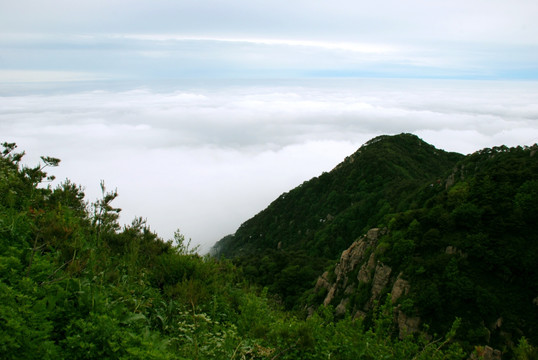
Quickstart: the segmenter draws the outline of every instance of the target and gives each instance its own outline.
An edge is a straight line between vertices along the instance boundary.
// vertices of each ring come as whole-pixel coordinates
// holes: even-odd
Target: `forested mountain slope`
[[[538,343],[538,146],[509,148],[504,146],[481,150],[466,156],[440,151],[410,134],[390,136],[384,136],[373,139],[329,173],[324,174],[281,196],[266,209],[242,225],[235,234],[224,239],[216,246],[222,255],[232,257],[242,266],[245,273],[280,296],[288,307],[315,309],[318,305],[333,305],[341,316],[346,313],[369,320],[377,303],[392,293],[399,314],[395,320],[415,331],[428,324],[431,332],[446,332],[457,317],[464,324],[458,335],[461,343],[491,345],[506,352],[522,335]],[[316,276],[317,282],[311,280],[311,274],[333,261],[321,278],[324,268]],[[374,236],[362,238],[370,228],[379,227]]]
[[[427,185],[416,194],[419,207],[387,216],[386,228],[369,232],[368,236],[353,243],[342,255],[336,266],[318,279],[311,304],[334,304],[338,313],[351,312],[356,316],[368,318],[376,300],[380,300],[384,294],[391,293],[393,302],[397,305],[400,331],[417,331],[423,323],[431,324],[431,331],[441,332],[448,329],[456,317],[462,319],[463,328],[459,334],[460,341],[469,344],[488,344],[503,350],[508,349],[514,340],[523,335],[535,343],[538,339],[538,210],[538,146],[513,148],[501,147],[485,149],[468,156],[458,164],[444,182]]]
[[[400,340],[392,336],[391,320],[392,306],[389,301],[376,313],[373,327],[350,318],[339,320],[322,307],[307,319],[282,310],[266,293],[250,286],[232,264],[195,254],[178,232],[173,241],[163,241],[140,219],[135,219],[131,225],[122,227],[118,223],[118,209],[111,206],[118,193],[107,191],[102,183],[103,197],[94,203],[85,201],[83,189],[67,180],[53,188],[45,170],[59,164],[58,159],[43,156],[41,164],[30,168],[21,163],[24,153],[16,151],[16,144],[3,142],[0,152],[0,351],[2,359],[175,359],[179,360],[194,359],[372,359],[463,360],[466,356],[459,344],[451,342],[455,332],[447,332],[442,348],[433,340],[423,337]],[[534,351],[524,341],[515,348],[523,355]]]
[[[217,243],[214,249],[222,256],[238,256],[258,253],[265,249],[305,249],[309,255],[337,256],[355,238],[374,225],[387,213],[405,209],[412,205],[413,196],[419,186],[448,172],[463,156],[456,153],[449,153],[437,149],[411,134],[402,134],[394,136],[381,136],[371,140],[331,171],[305,182],[296,188],[282,195],[267,208],[241,225],[234,235],[223,239]]]
[[[347,300],[347,316],[333,312],[331,306],[318,306],[329,294],[322,286],[305,293],[304,302],[310,306],[309,317],[283,310],[278,302],[263,289],[251,285],[242,274],[248,271],[229,262],[198,256],[178,232],[172,241],[162,241],[140,218],[123,227],[118,224],[119,209],[113,207],[116,191],[108,192],[102,182],[102,198],[91,204],[85,200],[83,189],[67,180],[53,188],[45,171],[59,164],[58,158],[42,157],[42,163],[31,168],[20,162],[24,155],[13,143],[3,143],[0,155],[0,349],[3,359],[314,359],[461,360],[487,352],[489,348],[477,347],[484,342],[461,341],[476,322],[464,315],[476,310],[476,305],[462,306],[477,283],[488,292],[478,305],[490,305],[477,315],[479,319],[489,319],[490,310],[504,310],[498,305],[507,299],[514,310],[502,312],[501,330],[512,337],[502,355],[520,360],[537,358],[537,351],[521,334],[533,336],[535,308],[528,305],[529,295],[537,289],[532,284],[522,293],[519,288],[525,281],[535,281],[535,247],[525,245],[527,235],[523,230],[506,237],[493,237],[496,233],[516,226],[536,232],[536,164],[524,159],[521,153],[535,161],[533,150],[527,149],[478,154],[493,159],[508,155],[511,165],[505,170],[525,169],[518,177],[520,185],[515,192],[507,185],[500,197],[486,198],[471,181],[467,187],[458,183],[474,163],[487,174],[495,174],[490,181],[509,178],[504,171],[491,171],[494,162],[486,166],[479,158],[457,168],[449,178],[448,194],[444,194],[443,186],[422,188],[414,210],[387,215],[388,230],[368,232],[377,241],[380,261],[405,274],[412,287],[395,302],[380,298],[389,291],[381,288],[379,300],[365,316],[351,317],[351,312],[365,308],[359,295]],[[438,294],[455,296],[457,309],[447,307],[432,326],[443,329],[448,318],[456,325],[440,335],[419,333],[400,339],[393,314],[405,312],[407,317],[418,316],[428,320],[427,304],[418,296],[429,283],[425,271],[447,285]],[[465,221],[472,212],[475,197],[491,206],[471,220],[495,222],[492,235],[482,228],[476,250],[455,239],[450,239],[450,252],[442,240],[454,221]],[[500,276],[491,280],[463,276],[468,266],[479,268],[483,256],[491,258],[483,270],[485,278],[501,264]],[[330,302],[344,300],[347,295],[331,275],[345,263],[341,261],[326,272],[326,285],[335,288]],[[503,224],[495,211],[498,201],[515,215]],[[438,230],[422,240],[415,230],[432,226],[437,221]],[[435,270],[436,256],[450,255],[449,266]],[[466,286],[460,295],[454,288],[460,284],[444,280],[446,267],[448,279],[461,279]],[[510,246],[494,251],[489,248],[488,238],[496,244],[511,242]],[[489,287],[500,278],[499,286],[507,290],[504,295]],[[504,251],[513,259],[522,260],[514,266],[508,260],[503,263]],[[279,258],[297,262],[292,250]],[[439,220],[425,221],[421,216],[431,211],[430,217],[440,215]],[[417,257],[426,246],[434,257]],[[311,263],[314,258],[303,251],[301,261]],[[529,252],[526,257],[517,257],[522,246]],[[439,208],[435,203],[446,198],[446,207]],[[465,264],[466,259],[478,259],[476,264]],[[499,297],[492,303],[487,302],[490,295]],[[288,280],[295,273],[287,268]],[[503,196],[513,196],[512,205]],[[453,314],[461,315],[462,320],[452,319]],[[521,319],[521,312],[528,312],[528,317]],[[354,272],[344,272],[349,280]],[[410,240],[401,242],[399,236]]]
[[[416,194],[425,183],[436,183],[450,172],[463,155],[439,150],[412,134],[402,134],[394,136],[379,136],[368,142],[331,171],[308,181],[278,198],[267,208],[241,225],[234,235],[227,236],[216,244],[213,250],[218,256],[233,258],[251,278],[283,296],[286,305],[290,308],[297,304],[300,296],[311,287],[312,281],[356,239],[370,228],[378,225],[387,214],[417,207]]]

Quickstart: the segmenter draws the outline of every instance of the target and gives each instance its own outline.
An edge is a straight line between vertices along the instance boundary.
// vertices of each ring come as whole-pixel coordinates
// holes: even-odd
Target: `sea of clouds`
[[[142,216],[164,239],[169,239],[177,228],[207,251],[212,244],[226,234],[234,232],[240,224],[261,210],[280,194],[311,178],[331,169],[370,138],[381,134],[414,133],[439,148],[465,153],[496,145],[528,145],[538,141],[538,82],[522,82],[433,80],[333,79],[334,80],[165,82],[149,84],[88,84],[77,86],[70,84],[5,84],[0,87],[0,141],[18,142],[19,148],[27,152],[26,163],[36,165],[41,154],[62,158],[60,167],[51,171],[60,180],[68,178],[85,187],[89,200],[99,197],[99,183],[102,178],[110,189],[117,188],[120,196],[115,203],[123,209],[122,221],[128,223],[136,216]]]

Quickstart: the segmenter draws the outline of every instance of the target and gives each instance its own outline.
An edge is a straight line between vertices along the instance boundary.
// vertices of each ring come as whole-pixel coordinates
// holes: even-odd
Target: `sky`
[[[466,153],[497,145],[528,145],[538,141],[538,2],[532,0],[445,1],[429,0],[336,1],[150,0],[48,0],[0,1],[0,141],[17,142],[30,166],[38,162],[40,154],[62,158],[61,166],[51,171],[60,180],[68,178],[85,187],[90,202],[98,198],[100,180],[120,193],[116,204],[123,209],[121,221],[128,223],[136,216],[147,218],[149,226],[167,240],[177,228],[205,251],[222,236],[234,232],[240,224],[267,206],[274,198],[309,179],[331,169],[370,138],[381,134],[414,133],[441,149]]]

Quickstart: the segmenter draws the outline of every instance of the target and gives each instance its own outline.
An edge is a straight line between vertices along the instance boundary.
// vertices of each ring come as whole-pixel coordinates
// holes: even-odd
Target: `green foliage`
[[[519,341],[517,346],[514,350],[514,359],[519,360],[530,360],[538,358],[538,348],[534,347],[530,345],[525,337],[522,337]]]
[[[370,141],[330,172],[310,180],[276,199],[269,207],[241,225],[234,235],[228,236],[216,244],[214,251],[221,257],[234,258],[235,263],[243,267],[248,266],[250,270],[263,268],[265,256],[272,256],[277,249],[287,261],[273,261],[273,265],[253,276],[261,286],[268,286],[271,292],[279,294],[288,307],[303,307],[297,301],[320,274],[314,266],[303,264],[303,257],[294,257],[293,254],[301,253],[315,260],[309,263],[320,263],[323,267],[340,256],[341,252],[366,231],[384,221],[385,216],[414,206],[416,192],[426,182],[436,184],[433,191],[440,191],[441,187],[436,180],[450,170],[464,156],[439,150],[410,134],[401,134],[396,136],[382,136]],[[295,284],[284,284],[294,266],[303,269],[307,266],[316,271],[310,273],[308,269],[295,279]],[[405,256],[412,254],[412,243],[403,250]]]
[[[20,280],[16,287],[10,287],[3,283],[0,283],[0,321],[2,325],[0,328],[0,350],[4,359],[34,359],[38,358],[53,359],[57,358],[59,349],[52,339],[51,333],[53,325],[49,318],[50,314],[46,310],[38,292],[37,285],[29,279],[25,278]]]
[[[538,293],[538,159],[536,153],[538,146],[509,148],[504,146],[481,150],[467,156],[443,152],[411,135],[402,134],[395,136],[382,136],[370,141],[330,172],[313,179],[282,195],[267,208],[243,224],[235,233],[218,243],[216,249],[222,256],[231,257],[251,279],[282,298],[284,304],[297,309],[322,303],[324,297],[309,291],[322,270],[313,278],[299,276],[304,264],[303,256],[288,261],[288,255],[302,253],[311,258],[311,263],[322,262],[328,264],[338,261],[341,252],[371,227],[387,227],[390,233],[379,242],[375,250],[377,260],[390,265],[394,276],[402,271],[411,282],[410,292],[400,305],[431,325],[431,332],[443,333],[448,332],[455,316],[460,317],[465,329],[457,334],[457,338],[469,350],[479,342],[503,349],[509,357],[512,342],[524,334],[532,344],[538,343],[538,315],[534,302]],[[359,284],[350,296],[350,305],[359,307],[370,297],[367,284]],[[504,319],[500,328],[495,326],[499,319]],[[357,274],[347,274],[349,279],[355,279]]]
[[[538,255],[537,248],[535,200],[538,175],[538,164],[530,149],[501,148],[497,149],[487,149],[469,156],[458,164],[449,177],[454,179],[454,183],[424,198],[423,205],[418,202],[415,210],[392,214],[389,223],[390,231],[380,247],[384,246],[382,258],[392,266],[396,272],[402,271],[411,279],[411,292],[406,300],[412,302],[422,320],[432,325],[432,330],[438,332],[448,331],[453,315],[460,317],[465,325],[457,337],[469,350],[474,344],[484,343],[502,349],[511,345],[505,334],[525,334],[533,342],[538,341],[534,330],[538,323],[538,318],[532,302],[537,293],[538,269],[535,259]],[[493,326],[498,318],[513,319],[503,323],[500,329]],[[506,349],[506,354],[510,356],[511,351]]]
[[[119,210],[112,205],[118,191],[108,192],[102,181],[102,199],[88,205],[81,188],[67,180],[52,189],[46,169],[58,165],[60,160],[43,156],[41,165],[29,169],[21,164],[24,153],[15,153],[16,144],[4,143],[0,158],[0,351],[4,359],[418,359],[464,359],[463,343],[462,336],[482,342],[488,334],[483,325],[495,320],[498,313],[506,319],[502,330],[517,327],[530,335],[513,348],[514,359],[536,358],[534,343],[536,320],[532,303],[536,292],[536,236],[517,226],[535,229],[536,166],[517,157],[508,159],[528,170],[515,174],[516,184],[511,185],[514,166],[502,171],[494,161],[484,168],[475,156],[470,159],[483,173],[466,174],[465,196],[448,198],[444,189],[424,187],[418,191],[422,200],[411,200],[413,186],[437,171],[461,157],[439,151],[443,166],[429,162],[426,155],[436,150],[421,143],[417,158],[426,170],[406,159],[399,161],[396,156],[417,142],[417,137],[405,136],[390,144],[378,140],[362,149],[369,161],[378,160],[386,153],[390,162],[374,165],[355,155],[355,167],[350,159],[336,170],[347,176],[343,183],[328,173],[277,200],[279,211],[289,204],[285,198],[305,199],[325,189],[332,189],[323,200],[331,212],[312,201],[291,207],[289,217],[244,226],[241,237],[255,229],[258,238],[248,240],[249,255],[261,250],[264,256],[240,258],[233,262],[198,255],[178,230],[171,241],[162,241],[139,217],[123,228],[118,222]],[[394,323],[394,309],[390,297],[373,312],[371,324],[347,316],[335,320],[332,307],[319,307],[309,318],[283,309],[301,309],[307,290],[351,238],[389,214],[391,233],[381,241],[386,246],[379,255],[390,259],[414,281],[411,293],[397,303],[406,314],[417,310],[424,319],[438,320],[431,328],[445,336],[431,338],[422,333],[399,340]],[[460,214],[474,214],[479,228],[464,232],[459,224],[468,218]],[[361,286],[354,301],[357,305],[367,300],[371,284]],[[398,174],[396,189],[382,186],[383,176]],[[379,169],[379,176],[369,179],[367,167]],[[495,197],[480,187],[501,189]],[[266,287],[262,290],[248,284],[249,278]],[[321,301],[323,293],[310,296],[310,301]],[[458,250],[448,254],[444,251],[448,244]],[[513,210],[510,218],[501,215],[505,209]],[[526,323],[519,322],[522,313],[527,314]],[[492,284],[502,283],[502,293]],[[402,213],[408,204],[415,209]],[[425,248],[427,256],[416,257]],[[361,218],[371,212],[372,218]],[[520,291],[523,283],[528,291]],[[521,261],[513,262],[522,253]]]

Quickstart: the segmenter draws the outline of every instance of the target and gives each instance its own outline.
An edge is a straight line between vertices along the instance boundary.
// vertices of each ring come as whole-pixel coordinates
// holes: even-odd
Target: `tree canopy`
[[[344,359],[463,359],[468,356],[455,338],[461,321],[457,319],[444,335],[432,338],[423,335],[399,339],[395,334],[391,299],[377,305],[371,324],[347,317],[335,319],[331,307],[321,307],[308,318],[297,312],[286,311],[281,300],[295,296],[303,290],[295,288],[297,284],[314,276],[315,270],[305,265],[313,259],[311,253],[295,249],[284,255],[267,253],[261,260],[269,274],[276,258],[284,270],[274,285],[260,275],[260,282],[266,281],[266,287],[251,282],[249,274],[259,270],[198,254],[178,231],[172,240],[161,240],[141,218],[134,219],[130,225],[121,226],[117,220],[121,210],[112,205],[119,192],[108,190],[102,181],[102,198],[90,204],[85,198],[84,189],[68,180],[52,188],[47,171],[60,164],[58,159],[44,157],[38,166],[28,167],[23,164],[24,152],[16,152],[16,144],[4,143],[0,158],[0,350],[4,359]],[[530,223],[534,219],[525,217],[534,206],[533,183],[526,179],[514,194],[514,210]],[[518,359],[526,359],[535,354],[535,348],[523,337],[513,348]],[[447,204],[447,210],[459,208],[460,203]],[[494,216],[489,212],[483,211],[478,216]],[[396,219],[395,223],[405,226],[405,220]],[[489,201],[479,194],[475,194],[480,201]],[[474,194],[472,185],[464,194]],[[457,272],[459,264],[454,264],[452,273]],[[454,199],[466,198],[455,193]],[[474,212],[472,207],[460,211]]]

